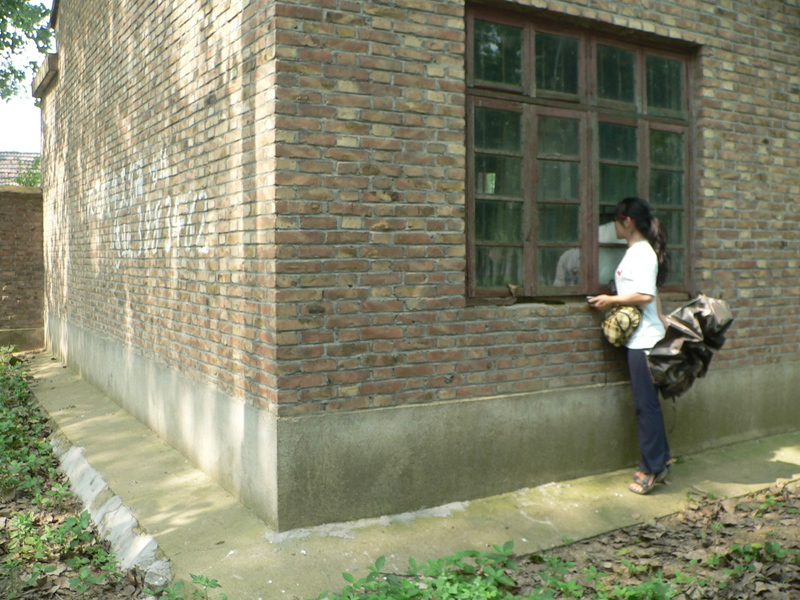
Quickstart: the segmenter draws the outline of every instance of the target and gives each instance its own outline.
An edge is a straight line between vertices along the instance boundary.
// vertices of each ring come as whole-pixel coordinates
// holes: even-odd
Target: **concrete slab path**
[[[467,549],[484,549],[513,539],[517,553],[532,552],[676,512],[685,506],[689,492],[701,491],[729,498],[769,487],[778,480],[800,479],[800,431],[747,442],[681,458],[666,486],[661,486],[651,495],[643,498],[626,491],[632,471],[624,470],[522,490],[490,498],[459,503],[406,514],[276,533],[255,515],[73,370],[45,353],[32,356],[33,392],[56,423],[59,451],[80,496],[119,546],[118,552],[131,563],[142,562],[155,582],[164,574],[167,558],[174,578],[189,580],[189,574],[201,574],[218,580],[230,600],[304,600],[317,597],[324,590],[340,590],[345,584],[340,574],[348,570],[362,577],[378,557],[387,556],[386,569],[406,570],[409,557],[422,561]]]

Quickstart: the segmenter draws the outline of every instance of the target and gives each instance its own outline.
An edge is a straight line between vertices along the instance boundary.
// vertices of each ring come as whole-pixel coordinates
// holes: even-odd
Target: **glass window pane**
[[[521,28],[483,21],[475,20],[474,47],[475,79],[496,83],[518,86],[522,86],[522,61],[523,33]]]
[[[674,285],[683,283],[684,255],[683,251],[667,247],[670,258],[670,271],[666,283]]]
[[[539,160],[538,164],[539,170],[539,200],[577,200],[579,193],[579,163],[573,162]]]
[[[624,198],[637,195],[637,168],[611,165],[600,164],[600,201],[607,204],[615,204]]]
[[[682,168],[683,164],[683,135],[679,133],[655,130],[650,130],[650,154],[651,164],[655,166],[664,166],[669,167]]]
[[[494,287],[504,287],[509,284],[522,285],[523,281],[522,273],[523,269],[522,248],[513,248],[478,246],[476,250],[476,285],[481,288]]]
[[[600,158],[606,160],[613,160],[629,162],[637,162],[637,131],[636,127],[600,122],[599,125],[599,144]]]
[[[521,173],[522,163],[521,158],[490,155],[476,154],[475,160],[476,166],[476,190],[478,195],[491,195],[511,197],[522,197],[522,177]]]
[[[668,249],[675,244],[680,245],[684,243],[683,226],[683,211],[654,211],[654,215],[658,218],[667,235],[667,239]]]
[[[611,243],[615,242],[615,231],[613,228],[613,224],[616,214],[616,203],[623,198],[616,199],[618,200],[613,200],[614,204],[601,204],[599,211],[599,222],[601,225],[601,229],[605,226],[606,230],[605,235],[606,239],[601,238],[601,242],[605,241]]]
[[[617,247],[601,247],[599,248],[598,261],[598,279],[597,283],[601,285],[609,285],[614,279],[614,275],[616,268],[621,261],[627,249],[627,246]]]
[[[683,206],[683,172],[651,170],[649,195],[652,204],[656,205]]]
[[[475,221],[476,240],[481,241],[512,243],[522,243],[522,202],[490,201],[476,200]]]
[[[646,56],[646,83],[648,108],[650,112],[682,112],[682,62],[677,60],[654,56]]]
[[[575,38],[543,33],[537,33],[535,42],[536,64],[536,83],[537,89],[572,94],[576,94],[578,90],[578,73],[579,41]]]
[[[539,156],[577,156],[579,152],[579,124],[578,120],[547,117],[541,117],[538,121],[538,147]]]
[[[581,256],[579,248],[540,248],[537,257],[537,265],[538,281],[540,285],[549,286],[575,286],[580,284]]]
[[[540,243],[551,242],[578,242],[580,238],[579,211],[579,205],[556,205],[540,204],[538,208],[538,234]]]
[[[475,122],[475,147],[480,149],[516,152],[520,151],[521,145],[521,114],[516,112],[476,107],[474,112]]]
[[[629,51],[604,45],[597,45],[597,68],[598,94],[600,98],[630,103],[635,102],[635,54]]]

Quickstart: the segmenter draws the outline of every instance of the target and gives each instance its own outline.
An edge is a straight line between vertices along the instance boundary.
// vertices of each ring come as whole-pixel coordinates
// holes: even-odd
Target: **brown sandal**
[[[645,495],[650,493],[657,483],[666,483],[666,478],[672,468],[668,465],[664,470],[657,474],[653,473],[649,474],[642,473],[644,477],[640,477],[638,471],[634,475],[634,483],[629,485],[629,490],[634,493],[641,495]]]
[[[629,485],[629,490],[634,493],[641,495],[649,494],[656,485],[656,474],[648,474],[645,479],[639,479]]]

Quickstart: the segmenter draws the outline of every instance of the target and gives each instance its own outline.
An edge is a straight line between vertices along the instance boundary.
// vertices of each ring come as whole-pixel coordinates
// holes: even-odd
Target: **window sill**
[[[587,295],[570,295],[566,296],[519,296],[466,298],[466,306],[470,307],[491,306],[507,306],[532,304],[553,305],[563,305],[586,304]],[[691,295],[686,292],[672,292],[660,292],[661,302],[685,302],[691,300]]]

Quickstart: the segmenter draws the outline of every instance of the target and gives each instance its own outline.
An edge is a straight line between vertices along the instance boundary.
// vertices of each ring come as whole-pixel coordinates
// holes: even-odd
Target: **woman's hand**
[[[598,310],[606,310],[619,305],[634,305],[643,309],[654,300],[653,296],[639,293],[633,293],[623,296],[615,296],[603,294],[588,298],[587,300],[590,306]]]
[[[610,308],[614,306],[618,303],[618,299],[616,296],[612,296],[604,294],[601,294],[587,299],[590,306],[597,310],[605,310]]]

